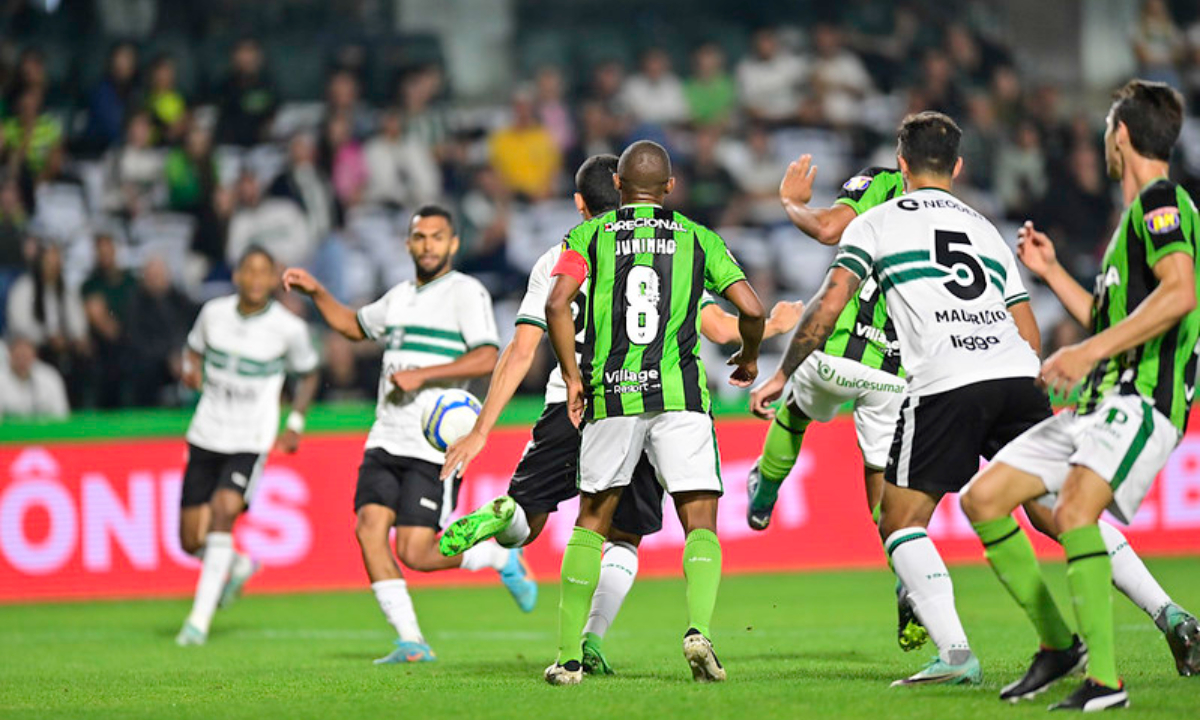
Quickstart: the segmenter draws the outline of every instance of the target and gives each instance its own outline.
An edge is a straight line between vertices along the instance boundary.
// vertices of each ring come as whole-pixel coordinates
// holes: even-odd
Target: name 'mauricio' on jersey
[[[847,269],[863,280],[873,275],[886,298],[888,314],[897,329],[910,395],[929,395],[992,379],[1038,376],[1039,360],[1031,347],[1020,335],[1008,307],[1030,299],[1018,274],[1012,251],[986,218],[944,190],[923,188],[873,208],[852,221],[845,230],[833,265]]]
[[[709,411],[709,397],[705,369],[699,353],[700,309],[705,288],[721,293],[745,276],[719,235],[681,215],[652,204],[627,205],[577,225],[566,237],[566,248],[577,252],[587,264],[588,280],[580,367],[588,397],[587,419],[634,415],[656,411]]]

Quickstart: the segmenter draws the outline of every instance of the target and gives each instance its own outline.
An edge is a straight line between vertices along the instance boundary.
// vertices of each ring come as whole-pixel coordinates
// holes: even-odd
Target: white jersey
[[[279,428],[280,396],[286,372],[302,374],[314,371],[318,365],[318,358],[305,322],[278,303],[271,301],[262,311],[244,316],[238,311],[238,297],[234,295],[213,299],[203,306],[187,340],[188,348],[203,356],[204,378],[201,396],[186,436],[188,442],[203,449],[220,453],[266,453],[274,443]]]
[[[488,345],[498,348],[498,336],[490,295],[478,280],[455,271],[450,272],[422,286],[411,280],[398,284],[379,299],[359,310],[357,316],[361,329],[368,338],[381,342],[385,347],[379,383],[376,416],[366,443],[367,448],[380,448],[392,455],[419,459],[438,464],[443,462],[444,454],[433,448],[423,437],[421,423],[423,409],[442,389],[465,387],[466,381],[428,383],[416,393],[402,392],[390,379],[397,371],[445,364],[476,348]]]
[[[879,282],[900,342],[910,395],[929,395],[992,379],[1038,376],[1039,360],[1031,347],[1021,336],[1007,308],[1029,299],[1009,247],[989,220],[943,190],[925,188],[881,204],[854,219],[844,231],[834,263],[863,278],[873,274]]]
[[[547,330],[545,307],[552,279],[552,272],[563,252],[563,246],[560,242],[548,250],[538,259],[530,273],[525,294],[519,307],[515,324],[530,324]],[[545,394],[545,405],[566,403],[566,387],[562,375],[561,367],[556,363],[548,379]],[[581,303],[585,301],[588,281],[586,279],[572,305],[572,314],[576,321],[576,348],[583,342],[583,328],[580,324]],[[709,292],[704,291],[701,302],[701,309],[715,302]],[[578,351],[575,358],[579,361]]]

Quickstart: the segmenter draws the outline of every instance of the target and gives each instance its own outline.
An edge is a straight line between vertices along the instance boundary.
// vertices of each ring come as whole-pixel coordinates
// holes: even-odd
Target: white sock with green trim
[[[1171,598],[1162,588],[1133,549],[1121,531],[1102,519],[1099,524],[1101,534],[1112,563],[1112,584],[1154,620],[1165,606],[1171,603]]]
[[[894,532],[886,540],[885,547],[891,559],[894,571],[908,591],[911,605],[937,647],[941,660],[953,665],[964,663],[971,655],[968,640],[956,611],[952,582],[945,564],[925,529],[920,527],[909,527]]]
[[[638,569],[638,555],[636,546],[625,542],[609,542],[604,545],[599,579],[592,600],[589,616],[584,630],[585,634],[591,633],[603,638],[619,611],[635,580]]]
[[[520,504],[514,501],[515,510],[508,526],[494,537],[497,543],[506,548],[516,548],[524,546],[527,542],[531,532],[526,513]]]

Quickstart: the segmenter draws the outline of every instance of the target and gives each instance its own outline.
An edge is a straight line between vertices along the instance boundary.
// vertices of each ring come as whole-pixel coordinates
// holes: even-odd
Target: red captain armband
[[[588,267],[586,261],[582,255],[576,251],[569,249],[565,250],[551,272],[551,276],[564,275],[568,276],[574,279],[581,285],[587,280],[588,274]]]

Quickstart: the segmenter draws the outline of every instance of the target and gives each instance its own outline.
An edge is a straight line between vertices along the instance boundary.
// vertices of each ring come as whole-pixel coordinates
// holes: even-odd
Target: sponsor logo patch
[[[872,183],[872,178],[868,176],[860,175],[852,177],[843,184],[843,189],[849,192],[858,192],[866,189]]]
[[[1148,231],[1155,235],[1162,235],[1171,232],[1180,227],[1181,223],[1181,214],[1176,206],[1165,206],[1156,209],[1145,215],[1145,221]]]
[[[428,498],[423,497],[418,501],[421,506],[430,510],[437,511],[439,508],[438,503]]]

